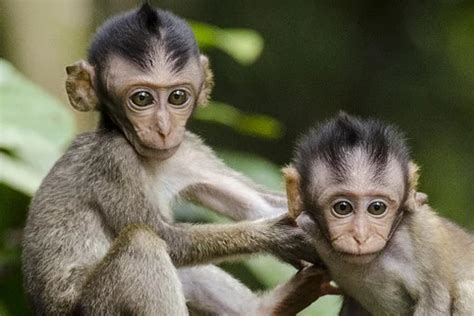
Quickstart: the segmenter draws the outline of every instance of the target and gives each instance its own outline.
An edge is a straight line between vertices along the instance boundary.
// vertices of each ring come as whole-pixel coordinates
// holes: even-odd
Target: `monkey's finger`
[[[299,272],[305,268],[306,267],[305,262],[306,261],[300,260],[295,260],[294,261],[290,261],[286,262],[288,263],[294,267]]]
[[[321,296],[326,295],[341,295],[343,294],[342,290],[338,287],[336,287],[330,283],[333,283],[331,282],[325,282],[321,284],[320,288],[320,292]]]
[[[306,268],[308,268],[312,266],[312,264],[304,260],[299,260],[299,264],[301,268],[300,268],[298,272]]]

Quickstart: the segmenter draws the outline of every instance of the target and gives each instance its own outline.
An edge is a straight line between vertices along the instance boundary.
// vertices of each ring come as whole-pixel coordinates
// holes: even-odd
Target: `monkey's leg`
[[[79,314],[92,315],[116,315],[120,314],[147,315],[187,315],[188,313],[180,280],[167,252],[165,242],[145,226],[131,225],[122,231],[116,239],[105,257],[95,268],[89,277],[82,291],[81,297],[76,310]]]
[[[179,268],[177,271],[183,287],[184,294],[191,310],[197,310],[199,315],[251,315],[250,311],[254,311],[257,306],[259,299],[257,295],[236,279],[226,272],[218,267],[213,265],[205,265],[186,268]]]
[[[226,315],[230,316],[245,315],[295,315],[316,300],[320,295],[329,294],[337,294],[329,292],[322,293],[321,285],[325,283],[325,275],[323,270],[311,268],[302,270],[285,283],[279,285],[271,291],[260,294],[256,294],[232,276],[216,266],[208,265],[178,269],[178,274],[183,286],[185,296],[191,311],[197,311],[196,315]]]

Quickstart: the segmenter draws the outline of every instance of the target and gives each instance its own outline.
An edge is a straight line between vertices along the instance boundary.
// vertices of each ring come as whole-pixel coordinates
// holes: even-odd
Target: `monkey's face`
[[[104,76],[104,82],[109,95],[113,96],[112,102],[114,108],[111,112],[115,120],[119,122],[126,136],[133,145],[139,154],[165,160],[175,152],[183,140],[186,124],[193,111],[202,89],[204,78],[204,72],[198,59],[190,59],[182,69],[176,72],[168,65],[166,60],[156,60],[150,70],[145,71],[122,58],[113,56],[110,60],[107,70]]]
[[[154,55],[152,65],[146,70],[123,58],[115,55],[109,56],[105,69],[100,74],[96,74],[96,69],[84,60],[67,67],[68,77],[66,81],[66,88],[71,104],[80,111],[93,111],[105,106],[107,114],[122,131],[139,154],[157,159],[167,159],[176,152],[184,137],[186,124],[196,105],[206,105],[213,85],[212,76],[206,56],[190,57],[182,68],[177,70],[164,52],[157,51]],[[102,94],[97,94],[96,77],[99,84],[103,89]]]
[[[389,238],[391,230],[400,208],[405,191],[404,178],[401,166],[396,160],[390,158],[383,169],[373,166],[362,151],[356,149],[345,162],[347,172],[342,179],[334,177],[331,169],[323,163],[315,163],[311,176],[313,182],[308,189],[311,193],[310,208],[306,207],[306,211],[312,213],[323,222],[322,226],[326,228],[327,237],[332,248],[342,255],[343,259],[357,263],[373,259],[377,253],[384,249]]]

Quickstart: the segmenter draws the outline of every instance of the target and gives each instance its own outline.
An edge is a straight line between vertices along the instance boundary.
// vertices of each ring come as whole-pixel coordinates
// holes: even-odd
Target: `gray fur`
[[[216,277],[215,284],[203,282],[198,278],[207,278],[207,274],[194,273],[190,278],[186,270],[176,272],[176,267],[204,264],[244,254],[267,251],[293,263],[301,258],[314,261],[316,257],[306,244],[304,234],[285,217],[221,225],[200,225],[174,224],[171,212],[171,203],[191,186],[210,187],[209,191],[220,201],[209,202],[209,197],[200,200],[221,212],[237,219],[261,217],[280,213],[286,208],[286,201],[281,195],[265,192],[243,176],[229,169],[195,136],[188,132],[177,153],[167,160],[155,161],[139,156],[120,132],[112,130],[100,130],[79,136],[46,177],[32,201],[24,234],[23,266],[25,286],[37,315],[69,314],[74,310],[88,314],[118,313],[182,315],[183,307],[180,303],[184,294],[189,302],[208,307],[210,312],[217,312],[226,305],[229,315],[241,313],[247,308],[255,309],[257,297],[241,285],[234,289],[232,297],[219,296],[215,288],[229,288],[239,283],[222,272],[213,273]],[[236,312],[232,300],[248,301]],[[190,282],[200,285],[193,291],[187,286]],[[218,268],[208,267],[200,270],[207,273]],[[239,191],[224,183],[230,183],[244,190]],[[206,301],[201,301],[205,292],[210,294]],[[193,197],[199,199],[199,193]]]

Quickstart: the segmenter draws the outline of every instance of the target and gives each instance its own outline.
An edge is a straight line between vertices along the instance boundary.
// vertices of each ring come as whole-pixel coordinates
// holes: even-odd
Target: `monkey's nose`
[[[367,235],[355,235],[354,234],[353,239],[356,241],[358,245],[362,245],[363,244],[367,241],[368,237]]]
[[[169,134],[169,130],[162,130],[160,129],[157,131],[159,135],[163,138],[163,141]]]

